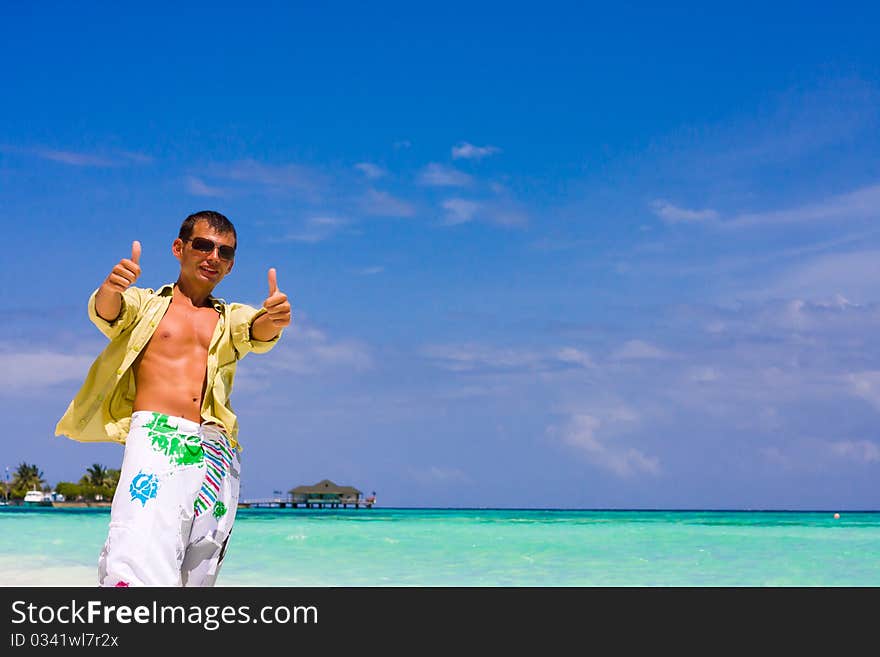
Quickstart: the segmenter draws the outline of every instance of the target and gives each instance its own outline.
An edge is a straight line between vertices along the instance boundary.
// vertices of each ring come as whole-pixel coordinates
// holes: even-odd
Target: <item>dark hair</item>
[[[237,235],[234,227],[231,221],[223,215],[217,212],[208,210],[203,210],[190,215],[184,220],[180,228],[179,234],[179,238],[185,241],[191,238],[195,224],[199,221],[205,221],[216,231],[221,234],[228,233],[232,233],[237,247]]]

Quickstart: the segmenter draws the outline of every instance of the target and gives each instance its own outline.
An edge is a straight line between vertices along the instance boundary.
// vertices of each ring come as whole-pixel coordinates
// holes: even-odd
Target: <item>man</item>
[[[206,210],[186,217],[171,251],[181,264],[178,280],[157,290],[132,287],[140,274],[141,243],[134,241],[130,258],[122,259],[88,301],[89,318],[111,341],[92,366],[84,384],[57,425],[55,433],[82,441],[117,441],[125,444],[121,474],[113,501],[108,535],[99,559],[100,586],[213,586],[222,563],[237,509],[240,476],[237,420],[229,402],[237,361],[250,352],[265,353],[274,347],[291,318],[288,296],[278,290],[275,268],[268,271],[269,294],[260,309],[237,303],[228,304],[210,295],[216,286],[233,269],[237,239],[234,226],[224,215]]]

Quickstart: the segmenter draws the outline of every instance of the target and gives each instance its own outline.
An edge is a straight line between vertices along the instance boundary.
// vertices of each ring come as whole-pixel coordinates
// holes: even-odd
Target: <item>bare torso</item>
[[[194,307],[189,301],[176,295],[149,341],[133,364],[136,389],[133,411],[148,410],[185,418],[197,422],[201,422],[201,407],[206,385],[207,357],[211,339],[220,314],[212,307]]]

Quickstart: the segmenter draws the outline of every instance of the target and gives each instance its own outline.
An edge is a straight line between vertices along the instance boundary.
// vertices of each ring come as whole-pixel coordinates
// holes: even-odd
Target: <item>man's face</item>
[[[180,262],[182,275],[189,279],[214,287],[232,270],[234,260],[226,260],[219,255],[219,248],[225,246],[236,247],[235,239],[232,233],[218,233],[205,221],[198,221],[195,225],[189,239],[185,242],[179,238],[175,239],[171,249]],[[195,239],[212,241],[215,246],[209,253],[194,248],[193,243]]]

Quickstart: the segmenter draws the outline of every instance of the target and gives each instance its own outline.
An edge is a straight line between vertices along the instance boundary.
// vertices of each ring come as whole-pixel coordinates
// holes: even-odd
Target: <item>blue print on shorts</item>
[[[130,492],[132,496],[132,501],[139,499],[144,507],[148,500],[156,497],[158,489],[158,477],[154,474],[149,474],[145,473],[141,470],[133,479],[130,486]]]

